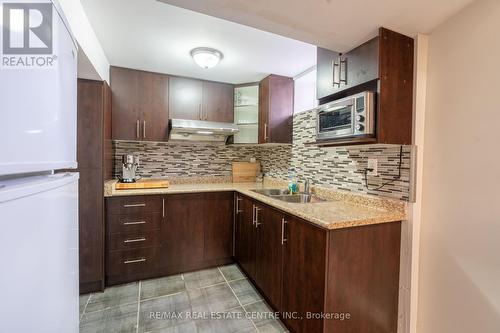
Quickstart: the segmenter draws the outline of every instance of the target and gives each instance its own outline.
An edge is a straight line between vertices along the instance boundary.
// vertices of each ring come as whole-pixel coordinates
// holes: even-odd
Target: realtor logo
[[[52,67],[57,57],[53,53],[53,8],[52,3],[48,2],[29,3],[20,1],[15,2],[3,2],[2,15],[3,20],[2,27],[2,62],[1,64],[3,68],[29,68]]]
[[[4,3],[3,8],[3,54],[52,54],[53,47],[52,42],[52,3]]]

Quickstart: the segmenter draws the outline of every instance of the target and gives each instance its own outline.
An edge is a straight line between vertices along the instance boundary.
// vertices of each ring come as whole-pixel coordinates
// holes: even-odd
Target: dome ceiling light
[[[201,67],[205,69],[209,69],[217,65],[219,61],[223,59],[223,54],[219,51],[215,49],[206,47],[199,47],[199,48],[192,49],[190,53],[195,62]]]

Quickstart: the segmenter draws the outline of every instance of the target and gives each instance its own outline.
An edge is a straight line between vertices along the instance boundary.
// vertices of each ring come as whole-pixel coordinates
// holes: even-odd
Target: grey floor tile
[[[104,292],[100,293],[93,293],[87,305],[86,312],[90,312],[102,310],[120,305],[128,304],[133,302],[137,306],[139,287],[138,282],[130,284],[106,288]]]
[[[191,307],[189,298],[187,292],[184,291],[173,295],[148,300],[140,302],[139,320],[139,332],[147,332],[170,328],[174,329],[177,326],[185,324],[191,320]]]
[[[194,313],[204,313],[209,314],[212,312],[226,311],[239,306],[238,301],[229,287],[227,283],[223,283],[209,287],[197,289],[188,290],[188,293],[192,308]]]
[[[136,332],[137,314],[138,309],[137,304],[129,304],[115,307],[106,310],[93,312],[84,314],[80,323],[80,333],[105,333],[114,332],[129,333]]]
[[[246,278],[245,277],[244,275],[236,264],[231,264],[233,265],[229,265],[220,267],[220,269],[227,281],[229,281]]]
[[[142,281],[141,284],[141,300],[143,300],[161,296],[171,295],[186,290],[185,284],[183,279],[181,275],[175,275],[162,278],[150,280]]]
[[[229,284],[233,290],[241,304],[244,305],[258,301],[262,299],[262,298],[257,291],[249,281],[247,278],[242,280],[238,280],[229,282]]]
[[[80,316],[83,313],[88,301],[91,294],[88,294],[84,295],[80,295],[79,300],[79,310]]]
[[[254,322],[260,332],[286,332],[287,330],[285,326],[280,322],[278,314],[273,311],[263,300],[258,302],[254,303],[244,306],[244,308],[247,312],[247,316]]]
[[[184,279],[187,290],[188,289],[200,288],[220,283],[225,282],[224,278],[217,267],[213,269],[210,269],[193,272],[188,273],[184,274]]]
[[[257,332],[254,325],[252,323],[248,318],[246,318],[244,310],[240,307],[228,311],[217,313],[217,316],[213,316],[207,319],[200,319],[196,321],[198,332],[203,333],[234,333],[253,332]]]

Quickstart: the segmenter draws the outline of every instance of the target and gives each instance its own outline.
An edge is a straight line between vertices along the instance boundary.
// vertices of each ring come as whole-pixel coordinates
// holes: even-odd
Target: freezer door
[[[16,174],[49,170],[76,168],[76,119],[77,49],[71,35],[54,6],[52,11],[53,41],[53,54],[57,57],[53,67],[36,68],[28,66],[21,69],[6,67],[0,62],[0,175]]]
[[[78,249],[78,173],[0,181],[0,288],[2,300],[0,304],[0,332],[57,332],[78,333],[79,316]]]

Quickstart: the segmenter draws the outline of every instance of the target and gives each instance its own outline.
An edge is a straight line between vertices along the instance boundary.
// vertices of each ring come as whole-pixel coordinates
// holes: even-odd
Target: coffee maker
[[[125,183],[132,183],[141,178],[137,175],[137,171],[139,164],[139,157],[131,154],[127,154],[122,156],[122,177],[120,178],[120,182]]]

